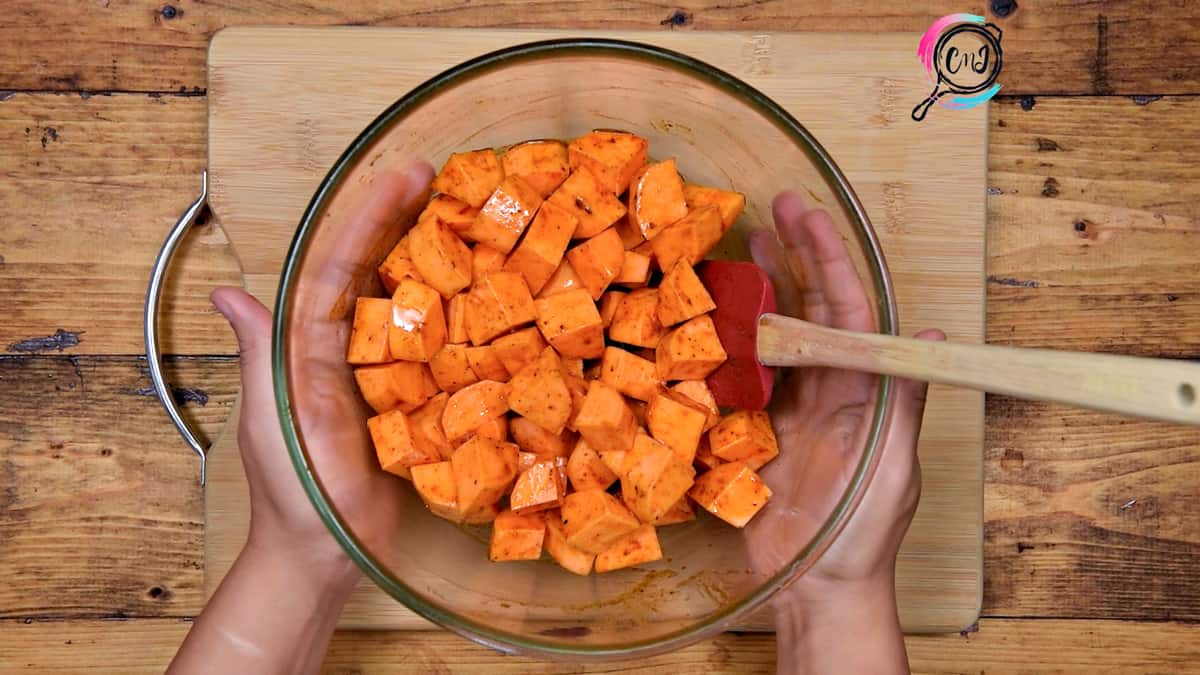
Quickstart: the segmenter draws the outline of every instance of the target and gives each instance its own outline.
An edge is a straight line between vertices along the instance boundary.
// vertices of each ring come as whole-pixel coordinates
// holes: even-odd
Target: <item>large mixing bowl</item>
[[[828,154],[799,122],[765,95],[725,72],[680,54],[636,43],[582,39],[526,44],[477,58],[435,77],[399,99],[364,130],[332,167],[305,211],[286,261],[279,291],[274,339],[275,389],[284,435],[302,483],[319,513],[351,558],[387,593],[422,616],[481,643],[504,650],[565,659],[627,658],[668,650],[741,625],[775,593],[810,568],[850,519],[874,472],[891,406],[890,382],[881,377],[849,453],[822,454],[782,435],[780,458],[762,470],[775,496],[743,532],[701,511],[694,522],[659,529],[665,557],[659,562],[601,575],[574,577],[551,562],[489,563],[485,535],[432,516],[405,480],[380,472],[364,422],[371,412],[360,399],[344,356],[356,296],[384,294],[374,268],[413,222],[420,204],[388,202],[381,187],[413,158],[440,166],[451,152],[542,138],[570,138],[596,128],[624,129],[648,138],[653,157],[674,157],[688,181],[742,191],[747,197],[745,213],[718,252],[724,256],[744,257],[747,229],[772,226],[770,203],[780,190],[794,189],[830,212],[849,247],[870,298],[878,331],[895,333],[896,310],[880,248],[861,204]],[[364,505],[354,482],[394,482],[386,497]],[[333,456],[359,473],[331,475]],[[397,530],[379,533],[378,522],[403,522]]]

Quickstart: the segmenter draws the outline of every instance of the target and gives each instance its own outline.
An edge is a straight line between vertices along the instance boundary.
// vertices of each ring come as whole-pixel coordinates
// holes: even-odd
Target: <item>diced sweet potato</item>
[[[509,374],[492,345],[485,345],[476,347],[465,347],[465,352],[470,368],[479,380],[494,380],[500,382],[507,382],[510,378]]]
[[[577,491],[593,489],[606,490],[617,480],[617,476],[603,461],[598,452],[589,446],[584,438],[580,438],[571,453],[567,465],[567,474],[572,488]]]
[[[634,446],[624,461],[625,472],[621,477],[623,489],[630,503],[630,508],[642,522],[648,523],[658,519],[672,507],[678,500],[686,495],[695,478],[695,470],[690,462],[683,462],[673,450],[658,441],[643,437]]]
[[[745,197],[742,193],[722,190],[710,187],[692,184],[684,184],[684,197],[689,210],[696,209],[708,205],[715,205],[719,209],[724,230],[728,230],[736,221],[741,214],[745,204]]]
[[[530,363],[536,360],[547,346],[545,341],[537,327],[533,326],[496,338],[491,344],[492,349],[510,375],[514,375]]]
[[[656,348],[656,359],[659,376],[665,381],[692,379],[703,379],[725,361],[727,355],[721,344],[712,321],[708,315],[701,315],[682,324],[663,337]]]
[[[566,495],[565,459],[559,457],[552,460],[541,460],[519,475],[513,487],[509,500],[511,509],[518,513],[530,513],[560,507]]]
[[[567,456],[574,434],[568,431],[557,433],[551,433],[532,421],[523,417],[514,417],[510,422],[510,430],[514,441],[522,450],[533,454],[540,460],[544,460]]]
[[[486,275],[493,272],[502,271],[506,258],[505,254],[486,244],[476,244],[472,250],[473,261],[472,266],[473,282],[478,282]]]
[[[465,514],[462,522],[466,524],[475,525],[480,525],[493,522],[501,512],[499,505],[495,502],[482,505],[471,512]]]
[[[537,298],[544,298],[571,290],[583,288],[583,283],[565,257],[538,294]]]
[[[584,361],[580,358],[571,357],[571,358],[562,358],[563,370],[566,375],[573,376],[579,378],[583,378],[584,372]]]
[[[388,330],[390,352],[393,358],[402,360],[428,362],[433,355],[440,351],[446,340],[446,325],[441,298],[437,291],[423,283],[410,279],[404,279],[393,294],[391,324]]]
[[[393,360],[390,353],[388,330],[392,320],[391,300],[386,298],[377,298],[359,297],[356,301],[352,330],[347,351],[347,362],[351,364],[372,364],[385,363]]]
[[[470,227],[479,213],[479,209],[447,194],[441,194],[432,198],[427,206],[420,215],[418,219],[433,216],[438,218],[452,230],[456,232],[461,232]]]
[[[537,315],[533,299],[524,280],[520,275],[509,272],[494,272],[487,275],[473,286],[468,295],[466,318],[466,326],[471,342],[476,345],[485,344],[493,338],[521,325],[534,321]]]
[[[756,473],[743,462],[738,461],[723,464],[703,474],[698,478],[688,494],[698,505],[736,527],[744,527],[755,514],[764,506],[773,493]]]
[[[451,154],[432,184],[433,189],[456,198],[476,208],[481,207],[500,184],[503,178],[503,170],[494,150],[488,148],[474,151]]]
[[[407,413],[421,405],[438,391],[438,387],[427,366],[416,362],[396,362],[388,364],[362,366],[355,369],[355,378],[363,398],[376,413],[382,413],[398,409]]]
[[[576,421],[579,413],[582,409],[587,394],[588,384],[581,376],[576,376],[568,374],[565,379],[571,398],[572,410],[566,426],[573,431],[577,431]]]
[[[559,141],[549,140],[540,140],[521,143],[508,148],[501,157],[501,162],[505,175],[519,177],[536,190],[543,198],[549,196],[567,177],[570,171],[566,144]]]
[[[638,427],[632,411],[619,392],[610,386],[600,381],[590,381],[588,392],[575,422],[577,429],[593,448],[600,452],[627,450],[632,447]]]
[[[629,402],[632,409],[640,427],[645,427],[646,423],[646,403],[639,400],[633,400]]]
[[[430,399],[424,404],[408,415],[409,425],[414,444],[419,451],[427,455],[435,452],[445,460],[449,460],[453,452],[453,447],[446,438],[442,426],[442,417],[449,395],[442,391]]]
[[[640,253],[626,251],[621,269],[611,283],[632,287],[644,286],[649,280],[651,272],[651,257]]]
[[[513,511],[504,511],[498,515],[492,525],[492,531],[489,549],[489,558],[492,562],[515,560],[536,560],[540,558],[546,529],[545,522],[541,514],[520,514]]]
[[[687,216],[688,207],[685,201],[683,181],[678,173],[674,158],[648,165],[633,181],[629,187],[628,219],[631,224],[638,229],[644,239],[652,239],[667,226],[672,224]]]
[[[472,226],[461,233],[464,238],[487,245],[506,255],[512,250],[541,205],[542,197],[537,191],[518,177],[510,176],[505,178],[482,207]]]
[[[646,411],[647,426],[652,436],[672,449],[683,463],[691,465],[707,420],[707,412],[696,409],[700,406],[678,394],[663,392],[655,396],[649,401]],[[679,397],[696,406],[695,408],[673,397]]]
[[[613,226],[617,231],[627,251],[637,248],[644,244],[648,244],[644,238],[640,230],[627,217],[618,220]],[[648,256],[653,255],[648,245],[643,252]]]
[[[720,240],[724,233],[720,213],[716,206],[708,205],[691,211],[682,219],[662,229],[650,243],[656,260],[662,269],[669,270],[677,260],[685,260],[688,264],[693,265],[701,261]]]
[[[657,315],[663,326],[671,326],[716,309],[714,301],[695,272],[694,267],[681,259],[666,271],[658,288],[659,293],[658,298]]]
[[[563,357],[584,358],[597,358],[603,354],[604,345],[603,324],[591,295],[587,290],[580,288],[535,300],[538,327],[546,339]]]
[[[648,144],[646,139],[627,132],[597,130],[574,139],[568,146],[570,165],[573,170],[585,169],[595,175],[601,189],[616,195],[624,193],[634,175],[646,165],[648,154]]]
[[[445,313],[447,324],[447,343],[464,344],[470,340],[466,328],[467,293],[458,293],[446,301]]]
[[[484,505],[495,503],[508,491],[516,477],[518,448],[513,444],[495,441],[481,436],[477,436],[457,447],[451,458],[455,476],[460,510],[464,513],[472,513]]]
[[[598,310],[605,328],[609,327],[620,303],[628,293],[623,291],[611,290],[604,293],[601,297]]]
[[[642,347],[655,348],[666,333],[657,316],[658,289],[636,289],[624,297],[615,310],[609,327],[609,337],[614,341]]]
[[[463,388],[451,395],[444,410],[442,421],[444,431],[448,440],[452,442],[477,429],[487,421],[505,414],[508,410],[508,384],[495,381],[484,380]]]
[[[406,234],[395,246],[378,268],[378,273],[382,283],[389,294],[394,293],[401,280],[408,278],[424,282],[412,261],[409,249],[409,242]]]
[[[678,501],[661,516],[651,523],[657,527],[683,523],[695,520],[695,515],[694,510],[686,496]]]
[[[447,299],[469,286],[472,280],[472,252],[454,232],[437,218],[419,220],[408,235],[413,262],[424,281]]]
[[[597,573],[604,573],[662,559],[662,552],[655,528],[652,524],[644,524],[615,542],[595,556],[595,569]]]
[[[655,363],[642,358],[622,349],[609,346],[605,350],[601,363],[600,380],[611,386],[624,395],[644,401],[651,401],[662,387],[662,382],[658,377]]]
[[[418,447],[415,443],[407,415],[399,410],[395,410],[368,419],[368,427],[380,465],[385,471],[407,478],[411,478],[409,470],[412,466],[440,461],[441,457],[436,451],[432,452]]]
[[[598,185],[597,180],[588,170],[580,169],[572,173],[547,200],[572,214],[577,220],[577,226],[573,234],[573,238],[588,238],[603,231],[625,216],[626,212],[625,206],[614,193],[605,190]]]
[[[537,359],[512,377],[508,403],[512,410],[554,434],[561,433],[571,414],[571,400],[558,354],[552,347],[547,347]]]
[[[608,286],[621,270],[626,252],[614,228],[608,228],[567,252],[566,257],[587,290],[591,293],[593,300],[598,300]]]
[[[464,516],[458,507],[456,482],[451,461],[442,461],[411,467],[411,476],[414,487],[430,511],[435,515],[454,522],[461,522]]]
[[[551,278],[559,267],[571,238],[578,224],[577,218],[570,212],[550,201],[542,205],[522,240],[512,252],[504,264],[504,270],[521,274],[532,293],[538,294]]]
[[[713,455],[725,461],[743,461],[750,469],[757,470],[776,457],[779,453],[778,443],[768,415],[764,410],[738,410],[727,416],[710,431],[708,437]]]
[[[539,461],[537,456],[533,452],[518,451],[518,462],[517,471],[519,475],[530,468]]]
[[[465,442],[476,436],[490,439],[499,442],[507,442],[509,439],[509,430],[508,417],[504,415],[500,415],[486,421],[474,430],[460,439],[460,442]]]
[[[711,470],[724,463],[724,461],[712,454],[708,436],[706,435],[702,437],[698,446],[694,460],[694,466],[704,471]]]
[[[438,387],[445,392],[453,393],[464,387],[483,379],[476,374],[471,366],[468,356],[469,346],[454,344],[446,344],[430,361],[429,366],[433,377]]]
[[[571,493],[565,498],[561,511],[564,532],[568,544],[587,553],[599,553],[640,525],[636,517],[614,496],[601,490],[587,490]]]
[[[546,529],[544,548],[559,565],[568,571],[578,575],[585,576],[590,574],[595,555],[580,550],[568,543],[562,522],[560,512],[551,510],[545,514]]]
[[[671,387],[672,391],[683,396],[699,405],[707,413],[707,419],[704,430],[708,431],[720,421],[720,411],[714,395],[708,386],[705,380],[682,380]]]

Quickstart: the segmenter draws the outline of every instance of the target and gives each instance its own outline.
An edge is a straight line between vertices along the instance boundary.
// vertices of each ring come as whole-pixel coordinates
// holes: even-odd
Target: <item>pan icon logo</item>
[[[944,109],[970,109],[989,100],[1000,90],[1001,86],[996,80],[1002,68],[1001,30],[978,15],[960,13],[947,15],[933,22],[920,40],[917,53],[933,89],[929,96],[913,109],[912,118],[918,122],[924,119],[931,106],[939,101]]]

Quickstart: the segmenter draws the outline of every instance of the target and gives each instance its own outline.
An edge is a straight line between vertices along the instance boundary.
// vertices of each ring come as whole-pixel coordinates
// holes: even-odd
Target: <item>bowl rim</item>
[[[705,619],[657,638],[626,643],[571,646],[535,639],[497,629],[462,616],[425,599],[381,565],[344,524],[313,469],[291,410],[287,333],[291,311],[290,298],[311,235],[327,203],[349,171],[380,136],[442,90],[514,62],[565,56],[601,54],[646,61],[669,67],[706,82],[742,99],[796,143],[807,155],[835,193],[841,207],[846,209],[872,275],[880,333],[897,334],[898,319],[893,287],[880,243],[862,204],[834,160],[809,131],[784,108],[743,80],[696,58],[661,47],[623,39],[583,37],[532,41],[493,51],[451,67],[410,90],[378,115],[348,146],[322,180],[301,217],[281,271],[272,336],[272,377],[277,411],[288,453],[304,490],[324,524],[354,563],[388,594],[424,618],[480,644],[505,652],[569,660],[611,660],[647,656],[680,648],[725,630],[737,619],[758,608],[815,563],[836,538],[858,506],[875,471],[894,404],[892,377],[881,376],[863,453],[846,488],[826,520],[801,552],[747,596],[715,611]]]

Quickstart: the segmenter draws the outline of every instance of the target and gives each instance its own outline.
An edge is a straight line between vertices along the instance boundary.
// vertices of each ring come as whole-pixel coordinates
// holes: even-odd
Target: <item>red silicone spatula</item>
[[[699,275],[717,306],[711,316],[730,359],[707,378],[719,406],[762,409],[772,397],[773,367],[816,366],[840,368],[947,384],[1027,399],[1053,401],[1094,409],[1171,422],[1200,425],[1200,362],[918,340],[888,335],[840,330],[773,313],[775,306],[774,292],[768,277],[756,264],[747,262],[707,261],[700,266]]]

